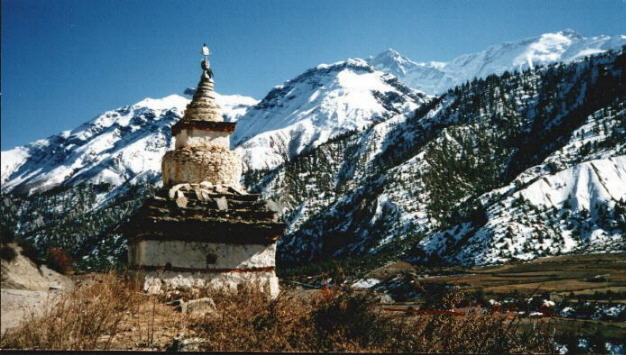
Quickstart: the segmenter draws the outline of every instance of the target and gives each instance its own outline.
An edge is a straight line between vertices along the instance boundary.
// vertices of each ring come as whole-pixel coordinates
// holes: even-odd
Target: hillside
[[[344,255],[359,255],[385,250],[385,245],[403,251],[398,244],[405,244],[407,255],[413,261],[444,261],[483,264],[584,250],[614,250],[623,248],[625,185],[624,162],[625,112],[625,55],[621,52],[601,55],[570,65],[557,64],[520,73],[489,77],[459,86],[427,104],[413,116],[382,122],[365,131],[347,134],[272,171],[247,173],[247,181],[264,194],[281,202],[285,209],[284,217],[291,227],[279,247],[284,261],[309,260]]]
[[[271,90],[264,99],[239,119],[237,128],[232,138],[232,144],[242,156],[246,169],[257,169],[272,168],[339,135],[350,131],[363,129],[396,116],[412,112],[426,100],[427,96],[402,84],[394,76],[375,70],[362,60],[351,59],[329,65],[322,64]]]

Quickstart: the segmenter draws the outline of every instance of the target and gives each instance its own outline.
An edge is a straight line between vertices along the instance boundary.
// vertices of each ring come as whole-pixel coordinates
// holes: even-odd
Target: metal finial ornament
[[[203,59],[201,64],[202,70],[203,68],[204,76],[208,79],[212,79],[213,75],[213,74],[208,57],[211,53],[209,47],[204,43],[201,52],[203,56]]]
[[[202,48],[202,54],[206,60],[208,57],[211,53],[209,48],[205,43]]]

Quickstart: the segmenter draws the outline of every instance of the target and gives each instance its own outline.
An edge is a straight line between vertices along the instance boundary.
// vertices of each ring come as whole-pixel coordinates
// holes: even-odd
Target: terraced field
[[[622,294],[621,298],[613,298],[612,301],[626,303],[626,253],[616,253],[614,254],[579,255],[571,255],[543,258],[525,263],[515,263],[492,267],[471,268],[464,274],[426,278],[420,281],[424,283],[444,283],[483,289],[486,294],[507,294],[516,291],[523,294],[532,294],[548,292],[566,297],[582,295],[603,294],[609,291],[616,295]]]

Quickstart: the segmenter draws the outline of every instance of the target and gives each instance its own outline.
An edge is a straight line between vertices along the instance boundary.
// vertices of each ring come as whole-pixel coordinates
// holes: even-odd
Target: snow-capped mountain
[[[602,53],[611,49],[617,49],[626,44],[626,35],[585,37],[570,29],[554,33],[549,33],[515,42],[507,42],[489,47],[485,50],[471,54],[462,55],[448,62],[417,62],[403,56],[393,49],[389,49],[372,58],[368,59],[369,64],[382,71],[393,74],[410,86],[430,94],[440,94],[453,87],[475,78],[483,78],[491,74],[501,74],[508,71],[522,70],[556,62],[568,63],[582,59],[586,56]]]
[[[179,95],[171,95],[160,99],[147,98],[134,104],[103,113],[94,119],[73,130],[62,133],[2,152],[2,192],[14,191],[13,190],[29,194],[48,190],[60,185],[73,185],[88,181],[95,184],[108,184],[114,187],[130,182],[131,184],[142,181],[157,182],[160,175],[161,158],[166,151],[174,148],[169,128],[181,117],[189,99]],[[226,120],[235,120],[258,101],[251,98],[237,95],[215,95]]]
[[[316,147],[334,137],[353,130],[360,130],[397,115],[403,115],[412,112],[426,100],[427,96],[398,82],[394,76],[375,70],[362,60],[356,59],[349,60],[328,65],[322,64],[271,90],[265,98],[239,119],[237,128],[232,139],[232,144],[243,157],[244,165],[249,169],[273,168],[305,151]]]
[[[274,89],[260,102],[248,97],[216,95],[226,121],[239,121],[230,144],[241,154],[246,168],[255,169],[272,168],[297,155],[343,133],[364,128],[392,117],[413,112],[428,97],[419,91],[404,86],[393,76],[373,69],[363,61],[350,59],[344,62],[318,66]],[[2,191],[41,192],[62,184],[71,185],[87,181],[96,184],[104,183],[119,186],[127,182],[159,181],[161,156],[173,146],[170,128],[181,116],[189,99],[178,95],[172,95],[161,99],[146,99],[135,104],[104,113],[76,129],[7,151],[2,151]],[[184,92],[188,96],[194,93],[189,89]]]
[[[624,173],[626,150],[626,54],[622,52],[593,56],[589,61],[536,69],[521,73],[479,80],[426,103],[412,116],[397,117],[327,143],[261,176],[249,176],[256,190],[278,201],[284,209],[283,217],[289,226],[286,236],[279,241],[279,255],[286,263],[351,255],[357,256],[395,248],[414,262],[444,261],[453,263],[486,264],[572,252],[624,250],[626,243],[626,177]]]
[[[243,156],[247,169],[242,182],[250,189],[276,201],[288,226],[287,235],[279,241],[279,258],[290,263],[350,255],[363,256],[389,249],[415,262],[492,263],[583,250],[619,250],[624,248],[626,206],[624,160],[626,153],[626,54],[621,50],[594,55],[589,60],[577,61],[571,44],[559,57],[571,62],[488,78],[457,86],[437,98],[407,87],[393,75],[374,69],[371,64],[355,59],[313,68],[272,90],[262,101],[237,96],[217,97],[227,120],[239,120],[231,145]],[[0,205],[1,222],[45,247],[47,239],[63,245],[75,245],[72,256],[123,254],[124,242],[113,230],[140,201],[140,194],[149,192],[151,183],[159,180],[161,155],[173,146],[169,128],[179,119],[189,99],[174,95],[161,99],[149,99],[105,113],[75,129],[2,153],[2,193],[50,191],[25,197],[7,194]],[[406,76],[412,72],[413,63],[397,55],[388,68]],[[465,56],[485,63],[513,45],[492,46],[494,53]],[[446,68],[451,63],[431,63],[432,67]],[[574,37],[573,33],[558,33],[557,37]],[[576,53],[599,49],[590,45]],[[137,190],[125,194],[128,186],[139,186]],[[109,185],[97,188],[82,182]]]

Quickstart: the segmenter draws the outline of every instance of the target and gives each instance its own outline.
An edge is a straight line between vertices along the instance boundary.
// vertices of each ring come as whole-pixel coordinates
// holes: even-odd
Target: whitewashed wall
[[[166,271],[158,272],[154,271],[142,273],[144,291],[151,293],[159,293],[169,289],[177,289],[181,290],[197,288],[206,288],[236,292],[239,285],[246,285],[252,287],[259,287],[262,291],[267,293],[274,298],[278,296],[280,290],[279,283],[274,271],[262,272],[250,272],[240,273],[236,272],[218,273],[184,272]]]
[[[188,146],[203,146],[214,145],[229,148],[230,144],[229,139],[229,133],[225,132],[217,132],[202,130],[185,128],[180,131],[180,133],[175,136],[175,147],[176,149]]]
[[[152,266],[160,267],[169,263],[172,267],[206,269],[204,268],[231,269],[262,268],[275,266],[276,243],[270,245],[213,243],[190,241],[171,241],[145,240],[129,246],[129,260],[131,265]],[[212,254],[216,256],[216,262],[212,264],[207,264],[207,254]]]

